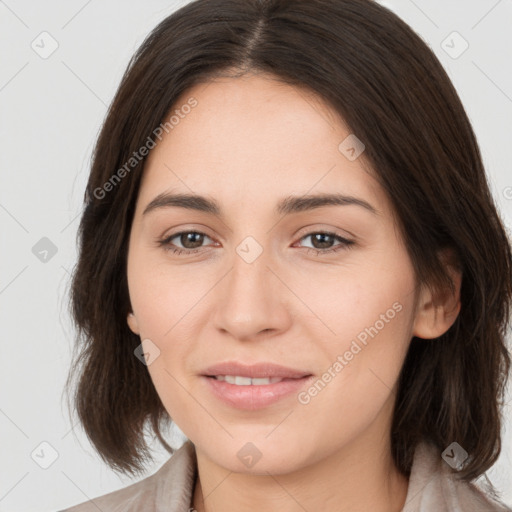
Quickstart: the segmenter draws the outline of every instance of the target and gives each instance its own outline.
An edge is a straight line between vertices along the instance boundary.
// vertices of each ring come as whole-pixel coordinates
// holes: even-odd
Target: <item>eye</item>
[[[324,254],[350,248],[355,242],[330,232],[320,231],[318,232],[312,232],[302,237],[301,240],[310,238],[312,243],[313,247],[308,248],[308,252],[313,251],[318,255],[320,254]],[[336,239],[340,242],[338,245],[332,246],[332,244]]]
[[[175,233],[164,239],[159,241],[159,245],[165,247],[165,249],[177,254],[187,253],[189,254],[198,252],[205,238],[212,239],[204,233],[196,231],[182,231],[184,232]],[[183,246],[181,247],[172,247],[176,245],[171,241],[175,239]]]
[[[166,250],[178,255],[185,254],[192,254],[200,251],[206,238],[212,240],[209,236],[204,233],[196,231],[183,231],[171,235],[162,240],[158,240],[158,245],[164,247]],[[310,238],[314,247],[306,247],[308,252],[313,251],[318,255],[337,251],[350,248],[355,242],[334,233],[322,231],[308,233],[299,239],[302,240]],[[336,239],[339,243],[333,247],[332,245]],[[172,242],[174,238],[181,247]]]

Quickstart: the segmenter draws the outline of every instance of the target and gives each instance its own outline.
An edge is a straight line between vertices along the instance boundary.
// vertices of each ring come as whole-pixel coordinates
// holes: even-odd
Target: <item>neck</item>
[[[204,456],[201,452],[197,452],[198,468],[198,477],[195,488],[193,501],[194,509],[198,512],[266,511],[293,512],[302,512],[306,510],[321,510],[325,512],[361,512],[371,510],[375,512],[400,512],[404,506],[408,487],[408,479],[398,471],[392,459],[389,443],[369,444],[367,439],[350,444],[315,463],[288,474],[272,475],[255,475],[232,472],[218,466]]]

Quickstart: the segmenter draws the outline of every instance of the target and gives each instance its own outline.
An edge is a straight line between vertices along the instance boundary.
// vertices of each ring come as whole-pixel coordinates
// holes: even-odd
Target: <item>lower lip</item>
[[[296,394],[311,380],[313,376],[304,377],[299,379],[288,379],[278,382],[266,385],[248,385],[242,386],[228,383],[224,381],[220,381],[212,377],[202,376],[207,382],[207,384],[214,395],[222,401],[238,409],[255,410],[269,406],[294,393]]]

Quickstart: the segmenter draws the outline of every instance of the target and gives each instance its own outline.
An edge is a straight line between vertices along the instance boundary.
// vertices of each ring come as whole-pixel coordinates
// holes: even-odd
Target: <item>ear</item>
[[[439,290],[434,296],[427,287],[422,285],[417,304],[415,317],[412,334],[418,338],[429,339],[437,338],[446,332],[452,325],[455,321],[460,311],[461,306],[460,297],[460,291],[462,279],[462,273],[459,268],[454,249],[448,248],[441,251],[439,256],[453,283],[453,290],[449,287],[443,290]]]
[[[131,311],[127,316],[127,322],[129,327],[132,331],[134,333],[140,336],[140,332],[137,320],[135,316]]]

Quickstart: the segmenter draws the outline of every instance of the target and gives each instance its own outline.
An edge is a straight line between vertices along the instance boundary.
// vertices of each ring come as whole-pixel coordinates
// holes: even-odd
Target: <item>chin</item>
[[[302,468],[308,464],[308,448],[299,443],[293,442],[288,436],[288,441],[284,442],[282,437],[272,440],[267,436],[271,429],[265,428],[265,433],[258,436],[245,435],[220,441],[205,440],[206,446],[196,445],[197,449],[201,450],[206,456],[216,464],[232,472],[255,475],[286,474]]]

